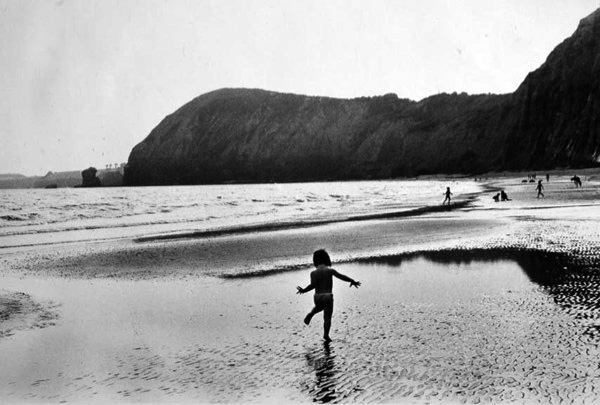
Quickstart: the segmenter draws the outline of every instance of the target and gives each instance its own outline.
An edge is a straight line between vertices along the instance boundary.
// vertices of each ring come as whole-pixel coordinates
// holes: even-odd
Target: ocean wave
[[[39,229],[35,229],[19,227],[15,227],[3,228],[0,233],[0,237],[5,237],[27,235],[44,234],[62,232],[108,229],[131,228],[157,225],[182,224],[184,223],[191,224],[198,222],[203,222],[208,220],[211,218],[208,217],[204,218],[195,218],[191,221],[186,219],[178,220],[165,220],[143,221],[132,223],[93,224],[79,225],[69,225],[53,227],[46,227]]]
[[[161,187],[104,189],[92,194],[75,189],[52,195],[34,190],[7,191],[0,195],[4,209],[0,213],[0,237],[41,234],[40,240],[48,241],[48,233],[107,229],[107,232],[94,232],[108,238],[129,235],[148,235],[172,232],[176,237],[188,237],[191,229],[223,233],[252,231],[251,224],[268,229],[268,225],[296,227],[311,223],[415,215],[427,211],[426,205],[439,203],[437,191],[447,184],[429,182],[372,181],[366,182],[300,183],[284,184],[199,186],[189,187]],[[453,185],[453,191],[457,197],[476,188],[471,182]],[[136,228],[131,231],[116,231],[118,228]],[[421,211],[408,212],[421,207]],[[28,235],[27,240],[36,239]]]
[[[24,221],[28,221],[39,217],[40,215],[37,213],[28,213],[30,214],[20,215],[9,214],[5,215],[0,215],[0,219],[4,220],[5,221],[15,221],[19,222]]]
[[[2,215],[1,217],[0,215],[0,219],[7,221],[26,221],[30,219],[27,217],[16,215]]]

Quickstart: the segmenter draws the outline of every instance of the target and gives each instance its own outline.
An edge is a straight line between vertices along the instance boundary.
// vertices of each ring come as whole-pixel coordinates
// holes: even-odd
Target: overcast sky
[[[92,165],[102,169],[105,164],[125,162],[132,147],[145,138],[163,117],[198,95],[223,87],[261,88],[276,91],[347,98],[393,93],[416,100],[441,92],[505,93],[514,91],[528,73],[541,65],[551,50],[575,30],[579,21],[600,6],[600,0],[374,0],[354,1],[218,0],[164,1],[102,0],[54,1],[0,0],[0,173],[44,174],[48,171],[79,170]]]

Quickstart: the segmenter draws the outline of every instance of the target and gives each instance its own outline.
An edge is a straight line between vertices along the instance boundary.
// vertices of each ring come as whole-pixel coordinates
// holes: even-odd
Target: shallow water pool
[[[312,305],[311,295],[295,295],[295,286],[308,284],[310,269],[260,277],[227,280],[208,277],[130,281],[101,279],[75,280],[60,278],[0,278],[3,289],[25,292],[41,302],[50,301],[58,304],[56,326],[18,332],[0,341],[0,358],[6,359],[0,371],[0,398],[12,401],[181,401],[242,402],[280,400],[287,402],[461,402],[507,402],[590,401],[599,400],[598,345],[593,330],[595,295],[583,292],[581,288],[596,285],[596,276],[564,266],[556,259],[538,253],[436,252],[432,253],[335,265],[336,269],[364,283],[358,290],[337,279],[334,286],[335,304],[331,345],[321,342],[322,321],[318,315],[307,328],[301,321]]]

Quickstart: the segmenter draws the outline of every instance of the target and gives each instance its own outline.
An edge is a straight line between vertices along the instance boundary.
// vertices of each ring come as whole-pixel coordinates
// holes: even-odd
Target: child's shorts
[[[333,309],[333,294],[331,293],[321,293],[319,294],[315,294],[314,297],[315,308],[326,310],[324,309]]]

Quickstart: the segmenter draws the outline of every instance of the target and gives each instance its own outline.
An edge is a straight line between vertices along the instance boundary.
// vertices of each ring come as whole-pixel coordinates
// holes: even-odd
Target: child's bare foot
[[[304,323],[307,325],[309,325],[312,317],[311,316],[309,313],[304,319]]]

